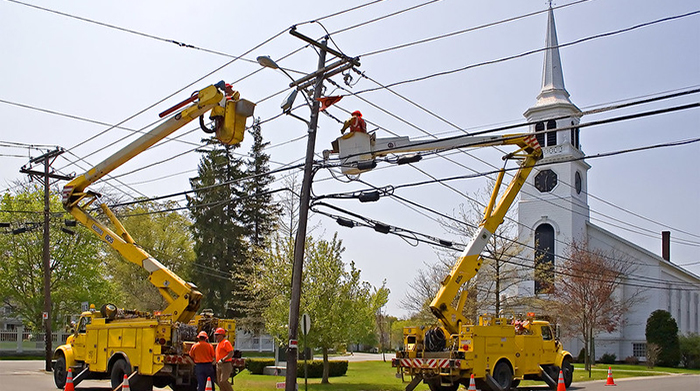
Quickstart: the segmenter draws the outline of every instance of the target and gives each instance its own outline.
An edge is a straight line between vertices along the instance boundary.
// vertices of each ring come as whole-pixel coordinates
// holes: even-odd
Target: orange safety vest
[[[356,116],[353,116],[353,117],[349,119],[350,123],[349,128],[350,132],[357,132],[366,133],[366,125],[365,121],[361,118]]]

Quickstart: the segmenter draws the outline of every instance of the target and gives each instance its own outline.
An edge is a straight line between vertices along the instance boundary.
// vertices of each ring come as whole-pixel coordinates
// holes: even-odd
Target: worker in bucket
[[[217,328],[215,334],[218,344],[216,348],[216,359],[217,383],[221,391],[234,391],[228,380],[231,376],[233,370],[232,363],[232,359],[234,354],[234,350],[231,342],[226,339],[226,331],[222,328]]]
[[[207,379],[210,378],[214,382],[216,378],[216,374],[213,363],[214,363],[216,356],[213,346],[207,341],[208,335],[205,331],[201,331],[198,335],[198,342],[193,345],[189,352],[189,356],[195,361],[195,374],[197,381],[197,391],[205,391]],[[214,390],[213,385],[211,390]]]
[[[357,110],[352,113],[352,117],[345,121],[341,130],[342,135],[345,131],[345,130],[349,128],[350,132],[358,132],[365,133],[367,132],[366,128],[366,124],[364,120],[363,121],[361,111]]]

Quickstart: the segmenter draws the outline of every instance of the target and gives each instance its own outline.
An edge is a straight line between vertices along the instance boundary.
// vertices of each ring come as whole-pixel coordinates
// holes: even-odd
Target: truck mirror
[[[555,335],[556,339],[560,339],[561,337],[561,328],[559,324],[558,323],[555,327]]]

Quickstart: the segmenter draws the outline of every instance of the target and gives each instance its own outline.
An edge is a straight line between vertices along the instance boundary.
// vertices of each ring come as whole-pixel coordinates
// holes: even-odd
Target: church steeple
[[[545,44],[546,49],[544,59],[542,82],[542,88],[540,93],[537,98],[537,105],[541,105],[555,102],[570,103],[569,94],[565,88],[560,56],[558,45],[558,41],[553,10],[550,3],[548,14],[547,30]]]
[[[526,294],[552,294],[556,260],[564,255],[564,248],[561,244],[584,238],[590,211],[587,200],[587,173],[590,167],[583,159],[584,155],[579,142],[579,125],[582,112],[569,98],[569,94],[565,87],[553,10],[550,2],[548,16],[541,89],[535,105],[529,108],[524,114],[543,151],[543,158],[534,169],[523,188],[518,206],[519,242],[527,244],[531,247],[523,251],[523,258],[532,259],[538,273],[532,275],[532,280],[524,280],[519,287]]]
[[[560,55],[556,28],[553,9],[550,2],[548,13],[547,30],[546,32],[541,91],[537,96],[536,104],[528,109],[524,114],[528,121],[535,123],[565,116],[572,116],[577,121],[581,113],[580,109],[569,100],[569,94],[565,87]],[[572,145],[578,147],[577,140],[571,140]],[[551,145],[548,140],[545,145]],[[538,128],[533,131],[542,130]],[[561,127],[562,124],[555,127]],[[550,128],[548,124],[547,129]]]

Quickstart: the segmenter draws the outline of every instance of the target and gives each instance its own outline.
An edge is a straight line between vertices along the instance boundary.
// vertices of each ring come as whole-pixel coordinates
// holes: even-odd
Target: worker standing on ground
[[[216,373],[214,367],[214,363],[216,356],[213,346],[207,341],[208,335],[205,331],[201,331],[198,335],[198,342],[192,346],[189,352],[190,357],[195,361],[195,373],[197,381],[197,391],[205,391],[207,378],[211,378],[214,382],[216,378]],[[215,390],[213,386],[211,390]]]
[[[352,117],[345,121],[343,126],[341,129],[341,134],[345,133],[345,130],[349,128],[351,132],[357,132],[366,133],[366,124],[364,120],[363,121],[361,111],[357,110],[352,113]]]
[[[225,338],[226,331],[222,328],[217,328],[215,334],[218,344],[216,348],[217,382],[221,391],[234,391],[229,381],[233,369],[232,364],[232,359],[234,352],[233,345]]]

